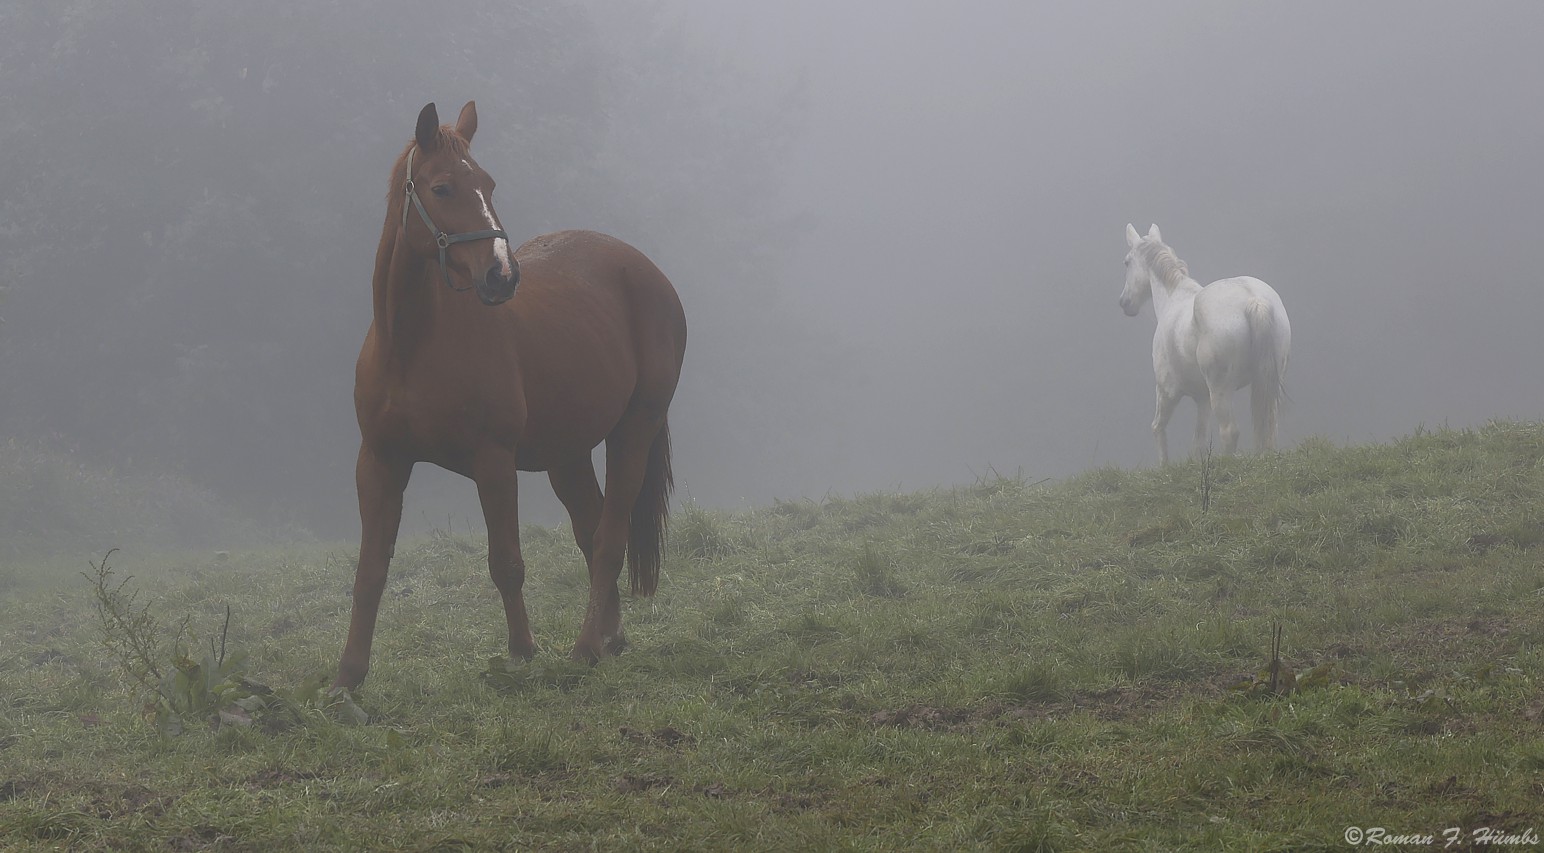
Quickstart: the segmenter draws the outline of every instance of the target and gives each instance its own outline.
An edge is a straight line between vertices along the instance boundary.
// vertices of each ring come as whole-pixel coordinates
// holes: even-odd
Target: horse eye
[[[432,191],[435,196],[440,198],[444,198],[449,196],[451,192],[449,185],[441,184],[432,186]]]

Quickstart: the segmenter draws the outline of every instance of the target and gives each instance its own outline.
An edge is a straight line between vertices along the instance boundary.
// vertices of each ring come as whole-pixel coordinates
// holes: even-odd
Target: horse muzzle
[[[493,306],[506,302],[512,298],[519,282],[520,272],[518,263],[511,258],[509,275],[505,275],[501,264],[496,263],[490,266],[476,282],[477,297],[486,305]]]

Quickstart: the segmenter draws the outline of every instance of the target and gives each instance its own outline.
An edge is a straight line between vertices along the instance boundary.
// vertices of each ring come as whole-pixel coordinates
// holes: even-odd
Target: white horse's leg
[[[1266,390],[1263,383],[1257,382],[1251,385],[1251,404],[1256,450],[1260,452],[1275,451],[1276,445],[1278,399],[1273,390]]]
[[[1255,450],[1265,453],[1275,449],[1275,424],[1282,399],[1282,380],[1277,379],[1281,371],[1274,371],[1263,379],[1259,377],[1249,384],[1249,413],[1254,420],[1255,432]]]
[[[1227,456],[1236,452],[1239,435],[1239,429],[1231,407],[1230,392],[1220,391],[1219,386],[1212,386],[1210,390],[1212,408],[1217,420],[1222,453]]]
[[[1169,462],[1166,435],[1166,427],[1180,399],[1179,395],[1168,395],[1160,385],[1156,393],[1156,411],[1152,429],[1159,454],[1160,466],[1167,466]]]
[[[1201,458],[1205,451],[1208,443],[1210,423],[1212,408],[1209,398],[1198,397],[1195,398],[1197,410],[1197,416],[1192,453],[1193,458]]]

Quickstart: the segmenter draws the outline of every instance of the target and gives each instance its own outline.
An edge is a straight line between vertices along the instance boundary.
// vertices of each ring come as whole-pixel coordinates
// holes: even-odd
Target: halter
[[[448,274],[447,259],[447,250],[453,244],[491,238],[503,238],[508,242],[508,235],[504,230],[492,229],[454,234],[448,234],[434,225],[417,194],[412,176],[412,162],[417,145],[409,151],[406,166],[405,194],[416,208],[427,229],[436,235],[436,242],[439,249],[439,264],[446,286],[453,291],[461,292],[471,288],[453,286]],[[404,205],[402,226],[405,232],[408,209]]]

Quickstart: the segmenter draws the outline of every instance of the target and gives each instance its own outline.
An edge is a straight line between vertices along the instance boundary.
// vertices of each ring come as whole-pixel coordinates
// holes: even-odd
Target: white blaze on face
[[[494,249],[501,266],[501,274],[506,278],[513,276],[513,270],[511,257],[507,241],[503,238],[494,238]]]
[[[513,266],[507,239],[495,237],[494,242],[494,250],[495,256],[500,264],[502,275],[507,278],[513,275]],[[503,230],[501,225],[497,221],[486,198],[481,189],[477,189],[475,193],[481,206],[484,216],[489,228],[495,230]],[[468,159],[462,159],[462,165],[468,173],[474,172],[474,168]]]
[[[513,268],[508,243],[504,238],[495,237],[493,241],[494,252],[501,268],[501,273],[506,279],[513,275]],[[497,221],[486,198],[481,189],[477,189],[475,193],[480,203],[484,215],[490,229],[503,230]]]

